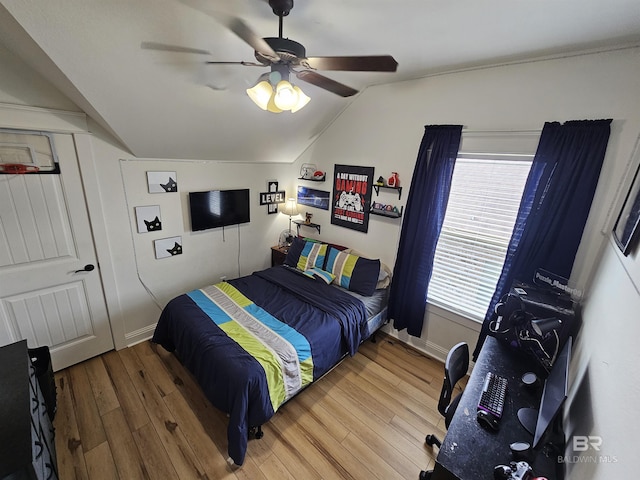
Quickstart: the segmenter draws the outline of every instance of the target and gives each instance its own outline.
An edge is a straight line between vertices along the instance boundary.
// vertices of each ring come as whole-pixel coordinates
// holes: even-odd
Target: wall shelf
[[[375,215],[383,216],[389,218],[398,219],[396,218],[401,218],[403,213],[403,206],[401,206],[399,212],[378,209],[372,208],[369,213]]]
[[[317,231],[320,235],[321,225],[313,223],[308,223],[304,221],[300,220],[293,220],[293,221],[297,226],[297,233],[299,237],[300,231],[300,226],[310,227],[311,228],[315,228]]]
[[[393,187],[382,185],[377,184],[373,184],[373,188],[375,189],[377,195],[379,195],[380,191],[380,189],[396,190],[398,192],[398,196],[399,200],[401,199],[402,187]]]
[[[324,176],[322,179],[309,178],[299,177],[298,176],[298,180],[303,180],[313,182],[324,182],[325,180]]]

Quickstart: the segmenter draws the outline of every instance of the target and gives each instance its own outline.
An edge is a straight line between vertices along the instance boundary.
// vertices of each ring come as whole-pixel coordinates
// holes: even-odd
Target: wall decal
[[[159,259],[182,254],[182,241],[181,236],[177,236],[156,240],[154,241],[155,253],[156,259]]]
[[[138,233],[144,233],[162,230],[161,218],[159,205],[153,205],[151,206],[139,206],[135,207],[137,226]]]
[[[149,193],[169,193],[178,191],[177,176],[176,172],[171,172],[151,171],[147,173],[148,189]]]
[[[334,182],[332,206],[331,223],[337,225],[367,233],[368,229],[370,205],[374,171],[374,167],[364,167],[344,165],[335,165],[334,172]]]
[[[268,181],[268,192],[260,192],[260,205],[267,205],[267,214],[273,214],[278,213],[278,204],[285,203],[286,199],[286,191],[278,191],[278,181]]]

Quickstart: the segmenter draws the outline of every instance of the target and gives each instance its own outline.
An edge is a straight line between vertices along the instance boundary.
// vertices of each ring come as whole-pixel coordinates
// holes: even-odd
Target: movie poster
[[[374,167],[364,167],[344,165],[335,165],[334,174],[334,182],[331,217],[331,223],[337,225],[366,233],[368,229],[369,215],[374,171]]]

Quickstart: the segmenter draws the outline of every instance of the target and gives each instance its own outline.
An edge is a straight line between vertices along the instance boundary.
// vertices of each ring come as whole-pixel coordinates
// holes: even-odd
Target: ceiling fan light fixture
[[[298,100],[298,93],[290,82],[286,80],[281,80],[276,86],[275,91],[275,95],[274,102],[276,106],[282,110],[290,110],[297,104]]]
[[[295,113],[301,109],[309,103],[310,99],[310,97],[305,94],[300,87],[296,86],[293,86],[294,90],[296,91],[298,95],[298,99],[296,103],[291,109],[291,113]]]
[[[259,79],[257,83],[252,88],[246,89],[246,92],[253,102],[263,110],[267,110],[268,106],[270,100],[273,95],[273,89],[271,85],[268,80],[268,75],[266,76],[262,75]]]
[[[267,111],[271,112],[272,113],[281,113],[283,110],[276,105],[275,100],[276,95],[275,90],[274,92],[272,88],[272,92],[267,105]]]

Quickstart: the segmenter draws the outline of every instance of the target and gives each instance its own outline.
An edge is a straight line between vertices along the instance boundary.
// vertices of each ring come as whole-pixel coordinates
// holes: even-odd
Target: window
[[[459,154],[455,165],[447,210],[435,254],[433,270],[428,292],[428,302],[477,321],[483,320],[501,272],[527,177],[534,155],[474,154]]]

